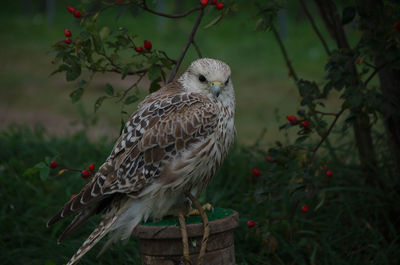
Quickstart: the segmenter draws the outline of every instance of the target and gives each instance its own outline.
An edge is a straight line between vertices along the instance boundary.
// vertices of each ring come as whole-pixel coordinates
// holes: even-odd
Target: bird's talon
[[[207,210],[212,212],[214,211],[214,207],[209,203],[207,203],[202,206],[203,210]],[[191,209],[187,215],[186,216],[200,215],[200,213],[198,209]]]

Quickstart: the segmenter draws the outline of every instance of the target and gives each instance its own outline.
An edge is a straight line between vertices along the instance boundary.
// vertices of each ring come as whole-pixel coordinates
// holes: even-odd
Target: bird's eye
[[[201,82],[205,82],[207,79],[206,80],[205,76],[201,75],[199,77],[199,81]]]
[[[225,85],[228,85],[230,78],[229,76],[228,78],[225,82]]]

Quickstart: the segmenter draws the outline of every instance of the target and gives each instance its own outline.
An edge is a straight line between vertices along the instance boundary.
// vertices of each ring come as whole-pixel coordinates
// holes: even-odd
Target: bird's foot
[[[204,210],[213,211],[214,209],[214,207],[209,203],[207,203],[202,206],[203,211]],[[200,211],[197,209],[191,209],[186,216],[199,215],[200,215]]]

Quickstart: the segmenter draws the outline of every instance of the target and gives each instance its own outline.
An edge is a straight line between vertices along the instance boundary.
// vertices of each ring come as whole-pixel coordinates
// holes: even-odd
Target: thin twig
[[[389,65],[399,60],[400,58],[395,58],[395,59],[386,63],[384,63],[381,65],[376,67],[374,71],[371,74],[366,80],[364,83],[364,87],[367,87],[368,84],[376,74],[388,65]]]
[[[160,12],[150,9],[147,5],[146,0],[142,0],[144,1],[140,4],[138,4],[134,1],[132,1],[130,2],[140,6],[142,9],[148,12],[159,16],[176,19],[179,18],[185,17],[194,12],[200,10],[202,10],[202,6],[199,5],[186,11],[186,12],[179,14],[168,14]]]
[[[309,165],[311,166],[312,165],[315,158],[316,154],[318,150],[329,135],[332,130],[338,119],[344,111],[346,109],[343,109],[335,115],[335,117],[327,131],[324,135],[320,141],[314,149],[312,155]]]
[[[195,48],[197,53],[198,53],[199,58],[203,58],[202,54],[201,53],[200,49],[195,41],[193,39],[192,43]]]
[[[176,60],[171,58],[167,55],[165,51],[159,50],[158,51],[164,55],[166,59],[170,61],[172,64],[176,64],[178,62]]]
[[[322,35],[318,29],[312,16],[307,8],[306,3],[305,5],[304,0],[299,0],[302,7],[311,24],[312,27],[319,38],[324,48],[328,55],[330,55],[331,54],[328,46],[325,40]]]
[[[88,69],[93,72],[111,72],[121,74],[124,72],[120,69],[116,69],[114,68],[112,69],[98,69],[94,68],[89,65],[86,65],[87,69]],[[142,69],[134,71],[129,71],[124,74],[128,75],[135,75],[143,73],[147,73],[149,69],[150,68],[145,68],[143,69]]]
[[[106,6],[104,6],[99,9],[92,11],[88,12],[84,15],[81,17],[84,18],[91,16],[95,14],[100,13],[104,11],[109,8],[111,8],[117,6],[127,6],[132,4],[129,2],[127,3],[123,3],[119,4],[115,3],[112,3]]]
[[[337,116],[337,113],[322,112],[322,111],[313,110],[313,112],[318,114],[330,116]]]
[[[183,252],[185,261],[185,265],[191,265],[192,263],[190,258],[189,249],[188,237],[186,224],[184,216],[182,213],[179,213],[178,216],[180,224],[181,236],[182,234]]]
[[[274,26],[271,26],[272,31],[278,43],[285,60],[286,64],[289,69],[290,75],[293,76],[294,79],[297,85],[298,79],[297,75],[292,66],[291,61],[290,61],[285,47],[279,35]]]
[[[197,265],[201,265],[206,251],[207,242],[209,237],[210,231],[208,218],[203,208],[196,198],[189,192],[187,192],[186,195],[194,204],[199,211],[201,216],[202,216],[204,229],[203,237],[200,252],[197,261]]]
[[[189,47],[193,42],[195,34],[197,30],[204,15],[204,9],[200,9],[200,12],[195,23],[189,36],[188,40],[185,45],[183,50],[180,55],[174,68],[169,78],[168,83],[172,82],[175,77],[178,70]]]
[[[126,96],[129,92],[129,91],[139,84],[139,83],[143,78],[145,76],[146,72],[141,74],[140,74],[138,79],[129,87],[125,90],[117,102],[118,103],[122,101]]]

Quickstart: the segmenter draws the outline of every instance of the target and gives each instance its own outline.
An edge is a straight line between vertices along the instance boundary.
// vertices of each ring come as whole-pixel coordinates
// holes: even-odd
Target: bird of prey
[[[103,219],[71,259],[67,265],[76,264],[82,256],[94,246],[107,232],[113,232],[105,247],[116,241],[129,238],[134,228],[141,222],[150,219],[158,219],[170,214],[175,214],[185,208],[185,193],[190,192],[195,195],[204,190],[225,158],[230,147],[234,141],[235,131],[234,123],[235,99],[229,66],[223,62],[215,59],[203,58],[193,62],[179,78],[146,97],[139,105],[137,111],[132,114],[125,126],[110,155],[88,184],[83,187],[79,194],[65,204],[63,208],[47,222],[49,226],[68,216],[78,213],[69,226],[59,238],[58,243],[95,214],[102,213]]]

